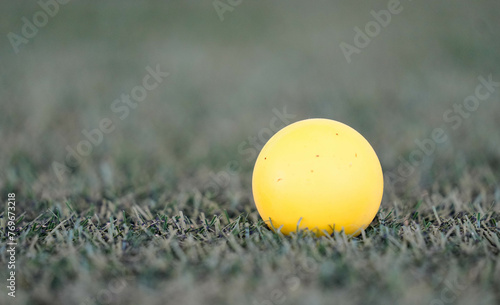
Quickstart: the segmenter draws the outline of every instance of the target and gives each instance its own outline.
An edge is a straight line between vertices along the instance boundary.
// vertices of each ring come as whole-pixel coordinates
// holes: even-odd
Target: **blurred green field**
[[[58,12],[25,44],[19,45],[17,54],[9,39],[9,33],[22,34],[24,16],[29,20],[42,8],[35,2],[0,2],[0,196],[3,204],[11,191],[17,194],[17,284],[16,299],[8,298],[6,285],[0,285],[0,304],[321,304],[490,304],[499,303],[500,197],[500,95],[496,86],[474,111],[456,112],[467,97],[476,95],[480,77],[500,82],[499,2],[491,1],[418,2],[401,0],[400,11],[348,64],[339,44],[354,44],[355,27],[363,28],[375,18],[369,12],[387,9],[389,1],[352,2],[242,1],[220,18],[212,2],[178,1],[165,2],[108,1],[74,2],[59,6]],[[251,197],[251,174],[256,154],[270,134],[268,129],[277,112],[290,114],[290,122],[319,116],[344,122],[362,133],[378,153],[387,181],[380,213],[362,237],[349,238],[342,234],[317,238],[302,232],[288,238],[270,231],[262,224]],[[170,74],[123,118],[111,105],[143,82],[149,66]],[[114,127],[79,165],[71,168],[65,161],[68,146],[74,150],[85,137],[81,132],[97,129],[103,118],[110,118]],[[431,138],[434,128],[442,128],[447,138],[415,164],[410,173],[394,184],[389,173],[399,175],[421,142]],[[7,278],[7,211],[0,214],[0,278]],[[60,180],[54,171],[54,161],[69,168]]]

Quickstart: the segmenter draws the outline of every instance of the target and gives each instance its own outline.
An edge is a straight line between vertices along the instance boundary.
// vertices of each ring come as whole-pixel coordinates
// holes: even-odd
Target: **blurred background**
[[[0,1],[0,192],[3,200],[8,192],[17,192],[17,215],[31,232],[20,232],[18,301],[27,304],[90,304],[117,275],[129,285],[113,299],[113,304],[204,303],[254,304],[271,296],[284,274],[298,275],[303,284],[287,297],[291,304],[331,303],[331,299],[374,304],[419,304],[433,297],[441,304],[445,288],[434,276],[463,279],[470,270],[471,285],[458,298],[464,304],[491,301],[497,290],[499,264],[494,265],[499,249],[467,233],[465,218],[470,228],[487,224],[479,218],[489,211],[492,223],[498,216],[500,196],[500,118],[499,87],[482,88],[479,93],[491,95],[467,111],[463,100],[476,94],[480,76],[500,83],[499,1],[401,1],[387,26],[379,26],[372,12],[387,11],[391,1],[178,1],[67,1],[44,1]],[[387,180],[382,207],[365,244],[356,239],[344,244],[342,239],[282,238],[259,228],[259,217],[251,198],[251,175],[257,152],[273,132],[272,122],[280,126],[314,116],[338,120],[358,130],[371,143],[379,157]],[[422,249],[411,247],[399,251],[399,242],[388,242],[389,226],[395,240],[414,240],[397,234],[402,226],[427,240]],[[438,216],[447,219],[465,211],[455,223],[459,242],[440,242],[449,223],[428,225]],[[447,138],[425,155],[415,141],[429,143],[434,129],[443,128]],[[140,91],[151,69],[170,74],[152,90]],[[211,228],[229,230],[235,222],[251,232],[252,242]],[[68,151],[93,150],[74,166],[66,162]],[[125,102],[122,96],[147,93],[143,102]],[[307,274],[299,265],[310,258],[318,265]],[[357,48],[348,60],[340,45]],[[112,131],[95,135],[104,122]],[[82,131],[91,132],[97,144],[91,144]],[[6,261],[5,252],[0,252],[0,260]],[[366,46],[355,47],[363,39]],[[9,298],[2,292],[0,301]]]
[[[33,198],[54,197],[63,198],[78,191],[91,195],[104,189],[116,194],[133,187],[204,188],[213,175],[226,170],[228,163],[239,165],[231,181],[243,196],[250,193],[250,179],[254,158],[241,150],[251,147],[249,137],[262,138],[277,110],[294,115],[293,121],[314,117],[330,118],[348,124],[365,136],[375,149],[386,172],[395,170],[416,147],[415,140],[429,138],[433,128],[443,127],[449,139],[419,163],[414,174],[403,182],[420,192],[442,180],[441,188],[456,183],[464,173],[481,172],[481,178],[496,184],[499,171],[500,109],[496,91],[454,129],[442,118],[445,112],[474,93],[480,76],[500,81],[499,3],[495,1],[416,2],[400,1],[400,13],[392,15],[390,23],[347,61],[339,44],[346,43],[354,46],[355,26],[363,30],[368,22],[375,20],[370,11],[387,10],[388,1],[338,3],[329,1],[301,2],[242,1],[237,3],[181,1],[159,2],[114,1],[59,4],[57,11],[32,37],[15,46],[11,43],[13,33],[21,37],[25,18],[31,22],[42,9],[36,2],[3,1],[0,5],[0,32],[3,36],[0,46],[0,187],[18,188]],[[54,173],[53,162],[64,163],[68,145],[73,148],[85,138],[81,131],[96,129],[103,118],[111,118],[115,127],[79,166],[60,181]],[[157,67],[170,74],[157,88],[147,92],[147,96],[123,121],[111,108],[112,102],[142,83],[147,67]],[[410,187],[393,190],[407,192]]]

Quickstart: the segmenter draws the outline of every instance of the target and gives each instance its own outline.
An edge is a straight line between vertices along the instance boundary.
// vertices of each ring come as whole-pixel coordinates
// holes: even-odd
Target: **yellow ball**
[[[320,235],[344,230],[347,235],[357,235],[371,223],[379,208],[383,193],[383,174],[377,155],[366,139],[354,129],[342,123],[326,119],[309,119],[294,123],[282,129],[271,138],[262,149],[255,164],[252,181],[253,196],[259,213],[268,226],[278,229],[285,234],[306,228]]]

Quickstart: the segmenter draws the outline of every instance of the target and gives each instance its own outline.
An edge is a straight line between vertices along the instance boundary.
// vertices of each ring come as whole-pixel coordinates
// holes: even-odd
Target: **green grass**
[[[0,304],[265,304],[498,304],[500,300],[500,158],[500,107],[498,90],[454,130],[442,115],[474,92],[480,75],[500,81],[498,1],[457,1],[453,3],[402,1],[404,9],[348,65],[338,44],[353,41],[354,29],[374,20],[369,11],[386,8],[388,1],[346,2],[317,1],[313,4],[290,0],[285,4],[266,1],[244,1],[220,21],[211,3],[122,1],[118,4],[70,1],[15,55],[5,35],[22,30],[22,17],[31,18],[40,7],[35,3],[0,2],[0,195],[0,202],[5,203],[9,192],[15,192],[17,221],[16,299],[7,296],[6,210],[0,206]],[[314,117],[335,119],[355,128],[373,145],[387,178],[417,147],[414,141],[429,138],[434,128],[442,127],[449,139],[424,158],[411,175],[396,185],[386,183],[383,201],[376,218],[361,236],[350,238],[341,233],[318,237],[306,231],[284,236],[267,228],[259,217],[251,196],[251,175],[255,159],[243,151],[272,121],[275,109],[285,108],[299,120]],[[55,177],[51,162],[64,160],[67,145],[73,147],[84,138],[81,131],[96,128],[104,117],[110,117],[117,126],[63,182]],[[112,102],[141,82],[147,67],[158,64],[171,75],[122,121],[109,109]],[[213,190],[213,174],[223,173],[235,160],[240,167],[225,184]]]
[[[37,207],[25,212],[18,224],[18,293],[16,301],[28,304],[106,304],[150,304],[162,299],[170,302],[217,304],[281,304],[325,303],[336,299],[339,303],[408,304],[427,304],[452,298],[457,304],[488,304],[498,299],[500,235],[499,212],[481,200],[473,204],[461,200],[462,194],[456,188],[450,196],[432,192],[423,199],[411,198],[403,202],[397,199],[390,207],[382,208],[369,228],[358,237],[350,238],[341,233],[316,238],[311,232],[299,232],[286,236],[268,229],[248,201],[231,208],[227,197],[210,198],[195,190],[183,193],[160,190],[150,197],[127,193],[112,198],[75,196],[64,202],[31,203]]]

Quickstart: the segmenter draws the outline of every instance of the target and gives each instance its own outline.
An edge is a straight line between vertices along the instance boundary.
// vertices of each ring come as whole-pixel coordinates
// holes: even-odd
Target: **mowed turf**
[[[387,8],[388,1],[352,3],[288,1],[284,3],[245,1],[225,14],[222,22],[211,3],[178,2],[166,3],[128,1],[87,3],[70,1],[15,53],[6,36],[10,32],[21,33],[24,17],[30,19],[40,8],[37,3],[2,2],[0,9],[0,197],[0,304],[9,304],[351,304],[498,304],[500,300],[500,178],[499,87],[475,108],[465,108],[464,99],[475,94],[481,77],[500,82],[499,1],[441,3],[437,2],[400,1],[403,8],[348,64],[339,43],[354,44],[355,27],[362,28],[375,17],[369,12]],[[284,236],[267,228],[259,217],[251,196],[251,173],[258,151],[277,127],[314,116],[338,120],[356,129],[370,142],[379,157],[386,179],[384,198],[376,218],[361,236],[351,238],[341,233],[319,237],[303,231]],[[67,151],[87,139],[83,132],[97,129],[104,118],[112,120],[114,129],[59,181],[52,165],[65,162]],[[141,84],[149,66],[170,74],[133,109],[113,111],[112,104]],[[7,199],[9,193],[16,193],[16,299],[8,297]],[[446,140],[437,142],[432,139],[435,128],[443,129]]]
[[[308,232],[298,232],[287,236],[271,231],[263,224],[251,203],[246,200],[231,208],[231,197],[222,196],[210,198],[195,190],[188,192],[174,192],[161,189],[145,189],[141,192],[125,191],[120,197],[101,194],[71,196],[64,202],[28,200],[24,205],[29,208],[18,219],[18,288],[16,300],[20,304],[314,304],[367,304],[492,304],[499,298],[500,268],[498,261],[500,246],[499,212],[482,199],[492,199],[492,190],[482,182],[472,183],[464,181],[445,195],[436,190],[419,197],[392,197],[393,201],[381,210],[370,227],[360,237],[350,238],[341,233],[319,238]],[[469,194],[477,194],[471,203]],[[6,254],[2,252],[2,262],[6,262]],[[2,295],[3,303],[8,298]]]

